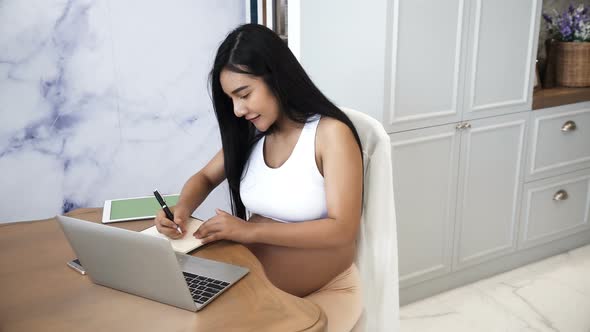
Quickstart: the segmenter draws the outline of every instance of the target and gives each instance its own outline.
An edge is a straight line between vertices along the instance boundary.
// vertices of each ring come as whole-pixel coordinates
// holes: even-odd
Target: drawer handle
[[[471,128],[471,124],[469,123],[460,123],[456,125],[456,129],[459,130]]]
[[[559,190],[554,194],[553,199],[555,201],[562,201],[568,199],[569,195],[568,194],[565,190]]]
[[[570,120],[564,123],[561,129],[562,132],[568,132],[576,130],[577,127],[575,122]]]

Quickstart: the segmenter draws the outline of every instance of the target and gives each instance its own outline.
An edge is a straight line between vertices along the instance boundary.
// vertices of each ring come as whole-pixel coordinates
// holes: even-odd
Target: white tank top
[[[316,116],[304,125],[299,138],[291,154],[285,163],[277,168],[269,168],[264,159],[263,150],[265,137],[261,138],[254,146],[244,169],[240,186],[240,193],[243,204],[250,213],[256,214],[283,222],[297,222],[327,218],[326,198],[323,177],[318,170],[315,158],[315,136],[320,117]]]

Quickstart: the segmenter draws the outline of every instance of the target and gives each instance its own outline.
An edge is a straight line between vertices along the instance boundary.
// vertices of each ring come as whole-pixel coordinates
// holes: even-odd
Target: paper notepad
[[[187,229],[182,238],[178,239],[171,239],[164,235],[158,232],[156,225],[142,231],[141,233],[157,237],[163,238],[169,240],[171,244],[174,251],[182,253],[187,253],[201,246],[203,241],[192,236],[203,223],[203,221],[191,217],[188,221],[186,229]]]

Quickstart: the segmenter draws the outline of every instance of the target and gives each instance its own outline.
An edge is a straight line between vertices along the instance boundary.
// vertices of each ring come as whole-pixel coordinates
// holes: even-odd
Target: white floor
[[[490,331],[531,331],[590,332],[590,245],[588,245],[502,274],[413,303],[402,307],[400,313],[402,332],[450,331],[454,332],[467,331],[485,332]]]

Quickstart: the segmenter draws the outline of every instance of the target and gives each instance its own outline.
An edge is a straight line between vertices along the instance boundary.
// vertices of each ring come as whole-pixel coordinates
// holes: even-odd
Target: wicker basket
[[[569,87],[585,87],[590,86],[590,42],[558,42],[552,45],[556,47],[556,61],[555,66],[556,81],[558,85]]]

